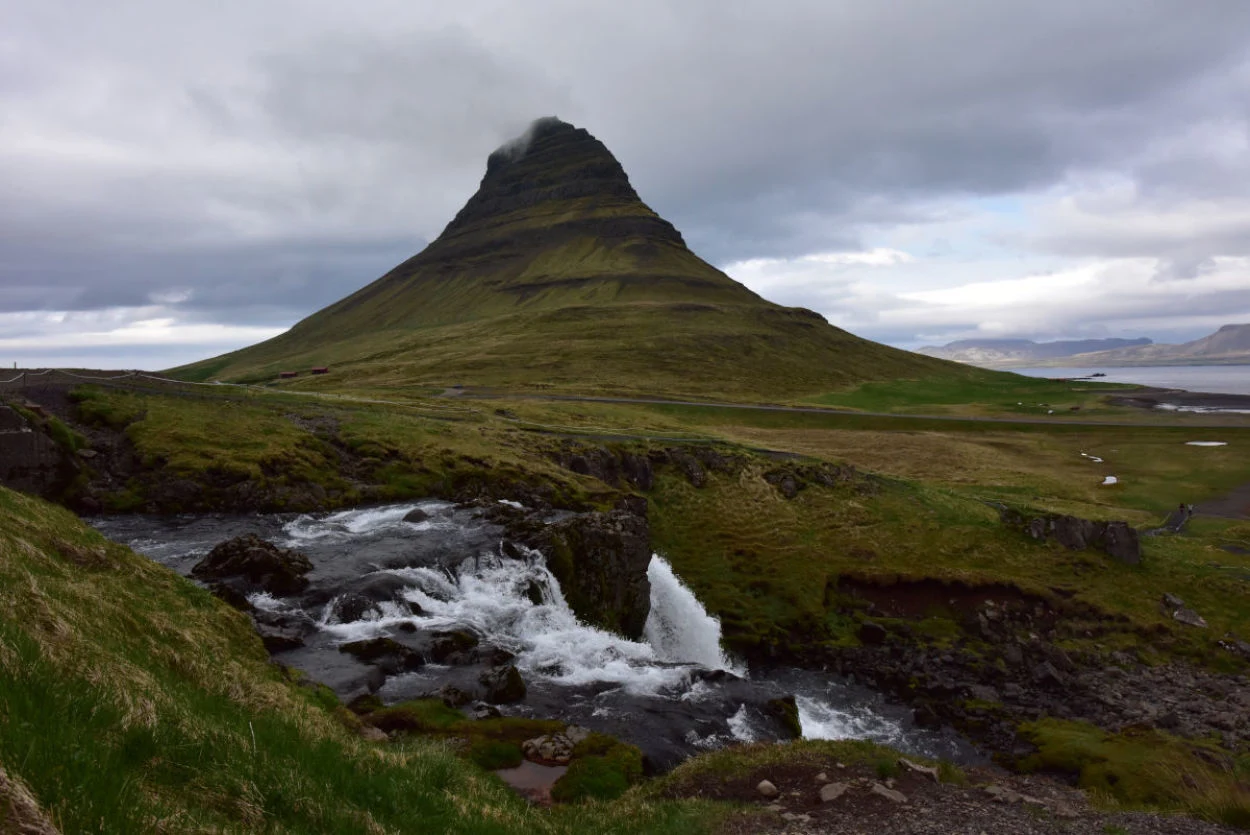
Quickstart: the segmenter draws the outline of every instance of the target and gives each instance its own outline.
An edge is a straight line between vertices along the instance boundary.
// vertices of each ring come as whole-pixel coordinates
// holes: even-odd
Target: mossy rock
[[[642,752],[635,747],[614,741],[601,755],[575,757],[567,771],[552,787],[552,797],[556,802],[565,803],[587,800],[610,800],[620,796],[631,786],[643,778]],[[591,747],[598,748],[603,744],[595,741]]]
[[[381,699],[373,693],[360,695],[347,704],[347,708],[357,715],[365,715],[373,713],[384,708],[385,706]]]
[[[772,699],[765,703],[765,710],[769,715],[778,720],[786,731],[790,734],[790,738],[797,739],[802,737],[802,727],[795,698],[792,694],[788,696]]]
[[[516,742],[486,738],[474,739],[469,748],[468,755],[470,760],[483,769],[492,771],[519,766],[523,760],[521,748]]]
[[[436,634],[435,639],[430,648],[430,655],[437,662],[442,662],[454,654],[468,652],[477,647],[480,639],[474,634],[465,630],[456,630]]]
[[[444,730],[466,719],[462,712],[446,706],[441,700],[431,699],[425,699],[401,703],[375,711],[369,715],[367,721],[375,727],[386,732],[409,732],[426,733]]]

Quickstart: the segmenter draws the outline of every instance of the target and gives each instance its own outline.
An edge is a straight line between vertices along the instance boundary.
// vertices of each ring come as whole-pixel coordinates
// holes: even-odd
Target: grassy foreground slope
[[[25,784],[48,821],[64,832],[244,832],[367,833],[697,832],[708,814],[702,807],[642,801],[632,795],[613,804],[572,807],[552,813],[536,811],[494,779],[458,758],[444,744],[418,739],[378,746],[352,734],[346,714],[318,688],[300,685],[272,664],[246,617],[174,573],[99,536],[66,511],[0,487],[0,767],[10,783]],[[8,798],[0,797],[0,831],[8,831]]]
[[[668,394],[674,396],[773,398],[820,394],[865,380],[939,376],[982,378],[992,373],[871,343],[830,325],[819,314],[766,301],[691,252],[676,229],[639,200],[618,160],[590,133],[554,119],[538,120],[526,137],[491,154],[481,186],[444,231],[426,249],[367,286],[296,324],[287,332],[257,345],[171,371],[185,380],[257,381],[275,379],[281,371],[330,366],[334,375],[354,386],[473,384],[527,390]]]

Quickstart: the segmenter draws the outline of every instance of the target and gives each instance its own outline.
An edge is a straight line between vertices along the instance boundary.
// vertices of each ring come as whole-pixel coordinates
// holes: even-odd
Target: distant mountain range
[[[1052,359],[1093,352],[1104,352],[1108,350],[1150,346],[1152,342],[1149,338],[1129,339],[1111,338],[1044,342],[1040,343],[1025,339],[977,339],[956,341],[943,346],[928,346],[920,348],[917,352],[930,356],[986,367],[1024,367],[1041,364]]]
[[[918,353],[989,368],[1004,368],[1037,366],[1118,367],[1167,365],[1231,365],[1250,364],[1250,324],[1230,324],[1203,338],[1182,344],[1155,344],[1149,339],[1097,339],[1038,343],[1028,340],[1016,339],[962,340],[943,346],[925,346]]]

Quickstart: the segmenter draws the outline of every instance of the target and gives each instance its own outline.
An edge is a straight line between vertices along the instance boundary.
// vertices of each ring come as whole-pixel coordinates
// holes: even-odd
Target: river
[[[471,688],[481,667],[433,663],[368,684],[370,669],[337,648],[350,641],[385,636],[404,643],[441,631],[466,630],[479,638],[482,646],[505,651],[524,676],[529,690],[522,703],[500,706],[505,714],[558,718],[626,739],[642,748],[657,768],[668,768],[694,752],[745,741],[777,739],[777,727],[762,708],[769,699],[794,694],[805,738],[869,738],[912,753],[966,762],[980,759],[974,749],[952,732],[921,729],[912,725],[909,709],[835,676],[787,668],[756,673],[722,651],[719,625],[660,554],[650,563],[651,607],[643,641],[631,641],[580,622],[568,606],[541,553],[504,556],[498,527],[484,520],[479,510],[433,500],[346,510],[327,514],[186,515],[173,518],[137,515],[104,517],[92,522],[105,535],[185,575],[217,543],[249,532],[307,555],[313,564],[308,591],[287,600],[254,594],[250,602],[258,608],[302,618],[310,627],[303,646],[274,654],[277,661],[303,670],[347,698],[369,690],[389,703],[420,697],[447,685]],[[378,603],[348,620],[337,616],[344,594],[370,593]],[[413,523],[403,518],[418,508],[429,518]]]

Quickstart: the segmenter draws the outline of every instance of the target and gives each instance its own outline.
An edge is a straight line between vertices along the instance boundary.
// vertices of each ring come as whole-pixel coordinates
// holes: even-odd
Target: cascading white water
[[[674,662],[694,663],[712,669],[727,670],[742,674],[741,669],[727,658],[721,646],[721,626],[719,620],[709,615],[692,591],[676,576],[671,566],[656,553],[648,566],[651,608],[644,630],[645,637],[661,659]]]
[[[432,509],[450,506],[442,502],[425,502],[420,504],[412,503],[340,511],[321,517],[305,514],[286,524],[283,529],[288,538],[287,547],[297,547],[325,539],[349,540],[354,537],[404,525],[404,517],[418,507]],[[415,530],[428,529],[433,525],[429,521],[410,526]]]
[[[392,569],[377,572],[399,576],[410,584],[403,597],[420,607],[420,616],[398,603],[380,603],[380,613],[347,624],[331,620],[332,602],[323,612],[318,625],[344,642],[379,636],[407,621],[422,630],[469,629],[486,641],[517,654],[517,664],[523,670],[562,684],[614,683],[635,694],[657,694],[689,685],[691,666],[742,672],[722,653],[720,622],[710,616],[663,558],[654,554],[647,572],[651,585],[650,613],[644,629],[645,642],[631,641],[580,622],[565,601],[557,579],[547,570],[542,553],[530,550],[522,560],[487,554],[465,560],[454,573],[427,567]],[[358,535],[401,524],[409,505],[366,511],[346,511],[317,520],[302,516],[284,528],[293,543],[331,536]],[[534,600],[535,589],[542,595],[539,603]]]
[[[567,686],[601,682],[616,684],[632,694],[657,694],[687,688],[692,665],[731,669],[719,646],[719,623],[705,613],[691,592],[679,582],[659,556],[652,559],[652,610],[646,626],[647,642],[631,641],[580,622],[565,601],[557,580],[549,573],[539,552],[530,552],[526,561],[492,555],[466,560],[454,575],[427,567],[393,569],[380,572],[399,576],[410,584],[403,597],[419,606],[423,614],[415,615],[400,603],[380,604],[382,616],[346,623],[331,622],[332,603],[325,608],[319,626],[345,642],[382,635],[406,621],[423,630],[470,629],[487,642],[517,653],[516,663],[524,671]],[[541,595],[541,603],[532,599],[536,588]]]
[[[898,745],[905,738],[901,724],[877,713],[865,710],[853,711],[836,707],[832,701],[815,698],[809,695],[796,695],[796,704],[803,736],[807,739],[869,739],[886,744]]]

